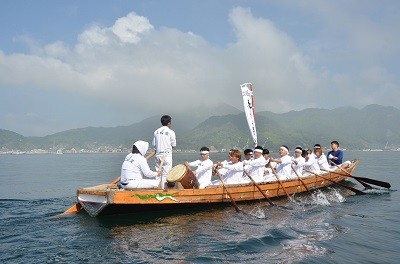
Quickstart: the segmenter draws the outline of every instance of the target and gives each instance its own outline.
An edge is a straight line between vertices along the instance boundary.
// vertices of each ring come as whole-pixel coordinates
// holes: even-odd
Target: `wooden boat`
[[[181,184],[165,189],[145,189],[125,190],[120,188],[115,184],[102,184],[97,186],[82,188],[77,190],[78,209],[82,208],[93,217],[103,215],[133,213],[137,213],[147,211],[172,210],[190,208],[207,208],[232,202],[226,190],[222,185],[216,186],[210,186],[204,189],[184,189]],[[317,175],[311,174],[301,178],[302,182],[298,179],[282,180],[280,182],[273,182],[257,183],[261,190],[266,194],[268,198],[272,198],[306,192],[305,185],[310,190],[323,188],[342,181],[346,179],[347,175],[343,173],[343,169],[330,172],[324,171]],[[236,202],[242,202],[266,199],[260,191],[252,182],[248,184],[227,185],[228,192]],[[345,171],[351,175],[357,166],[359,161],[355,159]]]

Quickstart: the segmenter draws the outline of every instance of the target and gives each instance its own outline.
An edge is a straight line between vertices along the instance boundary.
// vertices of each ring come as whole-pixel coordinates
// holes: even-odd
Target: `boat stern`
[[[101,184],[103,185],[98,185],[96,186],[79,189],[77,191],[77,199],[84,209],[90,216],[94,217],[96,216],[109,204],[108,199],[107,190],[110,186],[107,184]]]

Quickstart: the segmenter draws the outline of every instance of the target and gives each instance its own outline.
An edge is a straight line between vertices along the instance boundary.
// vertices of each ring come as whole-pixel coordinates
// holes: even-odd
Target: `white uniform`
[[[294,162],[295,160],[297,164],[294,164],[293,166],[299,177],[301,177],[303,172],[303,166],[305,162],[305,158],[301,156],[300,157],[294,158]],[[297,176],[295,172],[293,172],[294,174],[294,178],[297,178]]]
[[[243,169],[243,164],[242,162],[238,162],[234,164],[231,162],[227,162],[229,163],[223,164],[222,169],[226,169],[224,176],[223,174],[223,179],[225,184],[235,184],[242,183]]]
[[[267,162],[263,156],[260,156],[260,157],[256,159],[243,161],[245,172],[244,179],[246,179],[245,182],[249,182],[251,180],[246,176],[246,172],[247,173],[252,177],[255,182],[263,182],[264,180],[265,164],[266,166]]]
[[[222,166],[218,168],[218,171],[220,175],[224,176],[226,174],[227,170],[227,169],[223,167],[223,166],[228,164],[232,162],[229,162],[231,161],[225,160],[221,162],[222,164]],[[218,185],[220,182],[219,178],[217,181],[216,179],[214,183]]]
[[[197,180],[198,180],[200,185],[199,188],[202,189],[210,185],[211,183],[212,172],[213,166],[213,162],[209,159],[205,160],[197,160],[189,163],[189,166],[194,167],[196,167],[196,172],[195,170]]]
[[[331,166],[330,168],[329,164],[327,160],[327,157],[325,155],[321,155],[320,157],[316,159],[320,169],[323,170],[331,170]]]
[[[320,168],[318,163],[316,159],[314,154],[310,154],[308,159],[304,164],[304,168],[310,171],[317,173],[320,171]]]
[[[280,180],[291,178],[292,172],[291,163],[292,165],[292,159],[289,155],[285,155],[280,158],[281,162],[279,163],[277,163],[276,170],[277,173]]]
[[[263,181],[266,182],[271,182],[276,181],[276,176],[275,178],[273,171],[272,173],[271,165],[274,169],[276,167],[276,163],[270,161],[270,159],[269,157],[266,161],[266,165],[267,164],[264,169],[264,177]]]
[[[162,126],[154,132],[154,135],[152,143],[156,150],[156,171],[159,167],[162,159],[164,159],[162,173],[162,188],[164,187],[166,180],[166,176],[172,167],[172,151],[175,146],[176,148],[176,136],[174,131],[167,126]]]
[[[146,179],[143,177],[152,178],[157,178],[157,172],[151,171],[148,164],[146,158],[142,155],[147,152],[148,147],[148,143],[143,141],[137,141],[134,145],[136,146],[141,154],[137,153],[131,153],[127,155],[122,165],[121,170],[121,184],[124,189],[147,188],[158,188],[160,181],[160,179]]]

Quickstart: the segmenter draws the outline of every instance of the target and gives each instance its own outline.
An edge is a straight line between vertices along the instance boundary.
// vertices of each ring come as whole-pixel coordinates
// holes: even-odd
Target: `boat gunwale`
[[[179,189],[175,188],[161,189],[136,189],[128,190],[120,189],[114,184],[102,184],[94,186],[77,189],[77,195],[82,194],[86,194],[104,196],[108,196],[112,195],[114,197],[123,194],[130,193],[152,195],[171,193],[175,193],[176,197],[191,197],[211,195],[226,196],[226,192],[222,185],[210,186],[203,189]],[[349,178],[341,173],[335,173],[340,171],[338,169],[331,172],[322,172],[320,173],[324,178],[311,174],[300,178],[309,189],[322,188],[333,184],[335,184],[323,178],[331,179],[330,180],[339,182],[347,178]],[[261,195],[252,182],[247,183],[235,184],[227,185],[230,193],[237,196],[244,193],[259,193],[255,199],[258,199],[258,196]],[[292,179],[280,180],[285,189],[289,189],[289,193],[292,194],[307,191],[298,178],[294,178]],[[263,192],[277,189],[277,195],[271,195],[270,198],[284,195],[284,191],[277,181],[271,182],[261,182],[256,184],[262,189]],[[357,167],[359,161],[357,159],[346,171],[350,173]],[[242,200],[252,200],[248,197]],[[236,197],[241,201],[241,197]],[[298,190],[293,191],[294,188]]]

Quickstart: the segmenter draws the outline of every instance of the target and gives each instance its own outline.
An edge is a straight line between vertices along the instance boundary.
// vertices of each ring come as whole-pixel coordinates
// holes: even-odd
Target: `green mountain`
[[[353,149],[400,148],[400,110],[396,108],[377,105],[370,105],[360,109],[349,107],[342,107],[331,110],[314,108],[278,114],[267,111],[256,113],[256,121],[258,136],[258,144],[273,150],[278,149],[280,145],[285,144],[291,149],[299,145],[306,147],[312,147],[315,143],[319,143],[328,149],[332,140],[339,140],[342,148]],[[42,137],[26,137],[10,131],[0,129],[0,152],[15,149],[19,150],[44,149],[91,149],[98,150],[102,148],[129,148],[133,142],[140,139],[151,142],[154,130],[160,127],[160,116],[154,116],[137,123],[128,126],[108,127],[88,127],[69,130]],[[224,106],[219,109],[199,109],[193,112],[175,113],[171,114],[172,118],[173,128],[177,134],[178,148],[184,150],[198,150],[202,145],[222,149],[252,147],[253,145],[244,113],[230,106]]]
[[[25,149],[25,148],[28,144],[28,143],[25,137],[17,133],[8,130],[0,129],[0,151],[3,151],[9,149]]]
[[[333,140],[338,140],[342,146],[349,149],[382,148],[398,148],[400,145],[400,110],[396,108],[377,105],[369,105],[360,110],[352,107],[342,107],[331,110],[321,109],[306,109],[302,111],[293,111],[283,114],[274,114],[270,112],[262,112],[258,114],[279,122],[286,130],[290,131],[294,130],[299,134],[303,135],[302,139],[296,136],[290,137],[286,135],[283,141],[290,145],[295,146],[297,141],[301,145],[312,146],[316,143],[320,143],[329,148],[329,142]],[[301,142],[304,138],[304,143]]]

